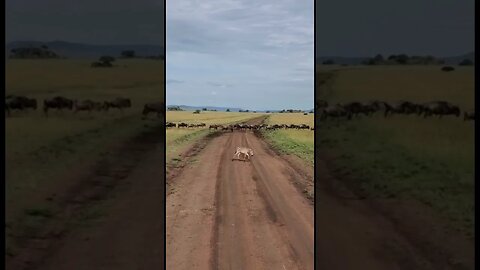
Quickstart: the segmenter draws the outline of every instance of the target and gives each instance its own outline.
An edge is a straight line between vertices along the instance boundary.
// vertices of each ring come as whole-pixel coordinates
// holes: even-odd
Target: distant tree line
[[[287,110],[283,109],[284,110],[279,111],[279,113],[301,113],[304,111],[300,110],[288,109]]]
[[[366,60],[362,64],[369,65],[439,65],[444,64],[444,60],[436,58],[433,56],[428,55],[426,56],[409,56],[405,54],[397,54],[399,55],[394,54],[389,56],[385,59],[382,54],[378,54],[374,57]]]
[[[474,65],[474,62],[471,60],[469,59],[465,59],[463,60],[458,64],[461,66],[470,66]]]
[[[332,60],[330,59],[329,59],[322,62],[323,65],[332,65],[336,63]]]
[[[125,50],[121,52],[120,57],[121,58],[142,58],[156,60],[162,59],[163,61],[164,57],[161,55],[155,55],[142,57],[135,54],[137,53],[133,50]]]
[[[445,61],[429,55],[425,56],[409,56],[405,54],[393,54],[385,58],[382,54],[378,54],[375,56],[362,61],[362,65],[441,65],[445,63]],[[463,66],[468,66],[475,65],[473,61],[469,59],[464,59],[457,64]],[[328,59],[322,62],[323,65],[332,65],[336,64],[333,59]]]
[[[171,111],[184,111],[183,109],[178,106],[171,106],[166,110]]]
[[[10,58],[23,59],[42,59],[61,58],[60,56],[51,50],[45,45],[43,45],[39,47],[29,47],[15,48],[10,50]]]

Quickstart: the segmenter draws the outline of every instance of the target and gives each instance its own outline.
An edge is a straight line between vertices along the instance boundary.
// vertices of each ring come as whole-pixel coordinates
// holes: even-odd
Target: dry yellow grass
[[[219,112],[203,111],[199,114],[195,114],[191,111],[167,111],[167,121],[174,122],[198,123],[202,122],[208,124],[226,124],[246,120],[263,115],[258,113],[249,113],[227,112]]]

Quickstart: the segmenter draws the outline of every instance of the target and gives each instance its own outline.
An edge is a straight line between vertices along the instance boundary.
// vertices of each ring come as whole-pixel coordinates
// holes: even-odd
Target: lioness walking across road
[[[249,160],[250,160],[250,157],[254,154],[252,149],[251,148],[243,147],[237,147],[234,155],[232,158],[232,162],[235,158],[240,159],[240,155],[243,155],[244,158],[243,159],[244,161]]]

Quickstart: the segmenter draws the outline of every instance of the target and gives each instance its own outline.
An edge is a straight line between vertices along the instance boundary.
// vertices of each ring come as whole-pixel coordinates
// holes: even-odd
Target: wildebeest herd
[[[285,124],[275,124],[271,125],[263,124],[253,124],[255,125],[247,124],[231,124],[227,125],[213,124],[208,127],[211,130],[221,130],[225,131],[244,130],[269,130],[286,129],[309,130],[314,130],[314,127],[310,127],[309,125],[305,124],[293,124],[289,125]],[[179,128],[191,128],[206,127],[206,123],[185,123],[183,122],[179,123],[167,122],[165,127],[170,128],[174,127]]]
[[[89,99],[79,101],[60,96],[56,96],[52,98],[43,100],[43,105],[42,110],[46,117],[51,109],[60,112],[67,110],[71,111],[75,114],[81,111],[85,111],[89,113],[93,111],[108,111],[111,109],[118,109],[122,114],[125,109],[132,107],[132,101],[128,98],[120,97],[102,102]],[[5,109],[9,117],[13,110],[23,111],[28,110],[37,110],[37,99],[29,98],[25,96],[7,95],[5,101]],[[163,102],[154,102],[145,104],[142,113],[143,117],[147,116],[151,113],[157,113],[158,117],[164,115],[165,107]]]
[[[329,118],[345,118],[349,120],[357,117],[361,115],[370,116],[378,113],[382,113],[384,117],[391,117],[396,114],[407,115],[415,115],[422,116],[425,118],[432,116],[437,116],[440,118],[449,115],[460,117],[461,113],[462,112],[458,106],[445,101],[436,101],[424,103],[417,103],[406,101],[402,101],[391,103],[380,101],[358,102],[352,102],[341,104],[329,105],[327,101],[320,101],[318,104],[318,108],[320,112],[320,119],[325,120]],[[475,116],[474,111],[463,111],[463,121],[474,120]]]

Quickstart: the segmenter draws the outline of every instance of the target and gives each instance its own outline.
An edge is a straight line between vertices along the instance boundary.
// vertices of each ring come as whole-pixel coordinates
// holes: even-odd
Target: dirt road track
[[[314,259],[314,234],[313,205],[297,190],[292,182],[299,176],[284,160],[279,157],[260,139],[251,132],[234,131],[214,138],[196,158],[194,162],[185,167],[182,172],[172,182],[167,199],[167,247],[166,251],[167,269],[313,269]],[[232,161],[232,156],[237,146],[247,146],[255,150],[255,155],[250,162]]]
[[[474,269],[474,251],[473,244],[459,237],[457,233],[448,232],[440,223],[432,219],[428,211],[416,204],[392,200],[383,200],[377,201],[359,198],[330,173],[323,159],[317,156],[316,167],[316,173],[318,177],[315,184],[316,212],[316,269],[340,270],[345,269],[367,269],[371,270],[394,269],[417,269],[421,270],[448,269]],[[395,219],[391,218],[396,215]]]

